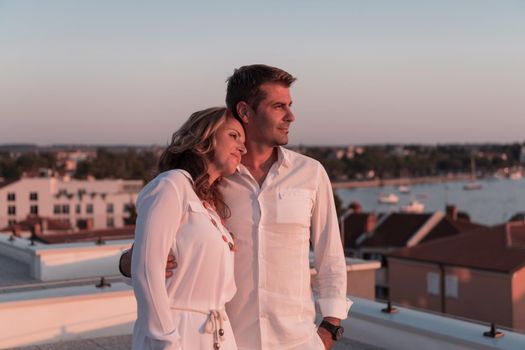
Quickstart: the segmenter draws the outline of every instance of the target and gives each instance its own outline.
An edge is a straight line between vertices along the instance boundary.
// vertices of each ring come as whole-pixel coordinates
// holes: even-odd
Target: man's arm
[[[124,251],[120,258],[119,263],[119,270],[122,275],[127,278],[131,278],[131,266],[133,250],[133,246],[128,250]],[[178,267],[173,254],[170,250],[170,252],[167,259],[165,275],[167,279],[173,275],[173,271],[172,270]]]
[[[317,278],[319,285],[319,306],[324,320],[336,326],[340,325],[342,319],[346,319],[351,303],[346,297],[347,282],[346,277],[346,264],[340,234],[331,185],[325,170],[319,164],[318,179],[318,186],[312,213],[311,232],[311,240],[314,253],[314,264],[317,271]],[[318,332],[327,350],[333,346],[334,341],[330,332],[323,328],[319,328]]]

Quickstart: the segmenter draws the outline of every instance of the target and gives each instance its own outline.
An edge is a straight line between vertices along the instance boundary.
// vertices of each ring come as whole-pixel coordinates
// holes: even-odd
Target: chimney
[[[21,237],[21,230],[22,232],[20,225],[16,224],[15,223],[12,227],[12,234],[17,237]]]
[[[372,232],[377,222],[377,215],[374,213],[370,213],[367,217],[365,232],[369,232],[368,233]]]
[[[42,233],[42,225],[40,223],[36,223],[32,228],[31,233],[34,235],[41,235]]]
[[[445,208],[446,214],[447,216],[453,220],[457,220],[458,218],[458,210],[456,206],[454,205],[446,205],[446,210]]]
[[[89,230],[93,230],[94,223],[93,222],[93,218],[89,218],[87,219],[86,220],[86,228],[84,229]]]
[[[358,202],[354,201],[349,204],[348,209],[350,209],[352,213],[360,213],[362,212],[362,208],[360,204]]]

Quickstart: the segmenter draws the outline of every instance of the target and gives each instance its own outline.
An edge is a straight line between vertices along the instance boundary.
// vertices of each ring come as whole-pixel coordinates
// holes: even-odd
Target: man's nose
[[[286,116],[286,121],[291,122],[295,121],[295,116],[291,110],[291,109],[288,108]]]

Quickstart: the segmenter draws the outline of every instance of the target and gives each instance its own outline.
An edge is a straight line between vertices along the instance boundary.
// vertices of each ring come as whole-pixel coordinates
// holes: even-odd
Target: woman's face
[[[217,130],[215,136],[215,144],[214,155],[208,166],[208,172],[210,173],[210,177],[215,178],[219,176],[228,176],[234,173],[241,160],[241,156],[246,153],[246,149],[244,145],[245,139],[245,135],[244,130],[239,121],[229,115],[226,120]]]

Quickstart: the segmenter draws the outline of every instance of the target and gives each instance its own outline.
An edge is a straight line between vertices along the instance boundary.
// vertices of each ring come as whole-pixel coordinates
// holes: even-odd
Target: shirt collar
[[[288,150],[284,148],[281,146],[277,146],[277,170],[278,170],[282,167],[287,169],[290,165],[290,157],[288,153]],[[243,174],[249,174],[249,172],[247,168],[241,163],[237,166],[236,171],[236,173]]]
[[[287,168],[290,166],[290,160],[289,151],[283,147],[282,146],[278,146],[277,149],[278,158],[277,160],[278,168],[282,167]]]

